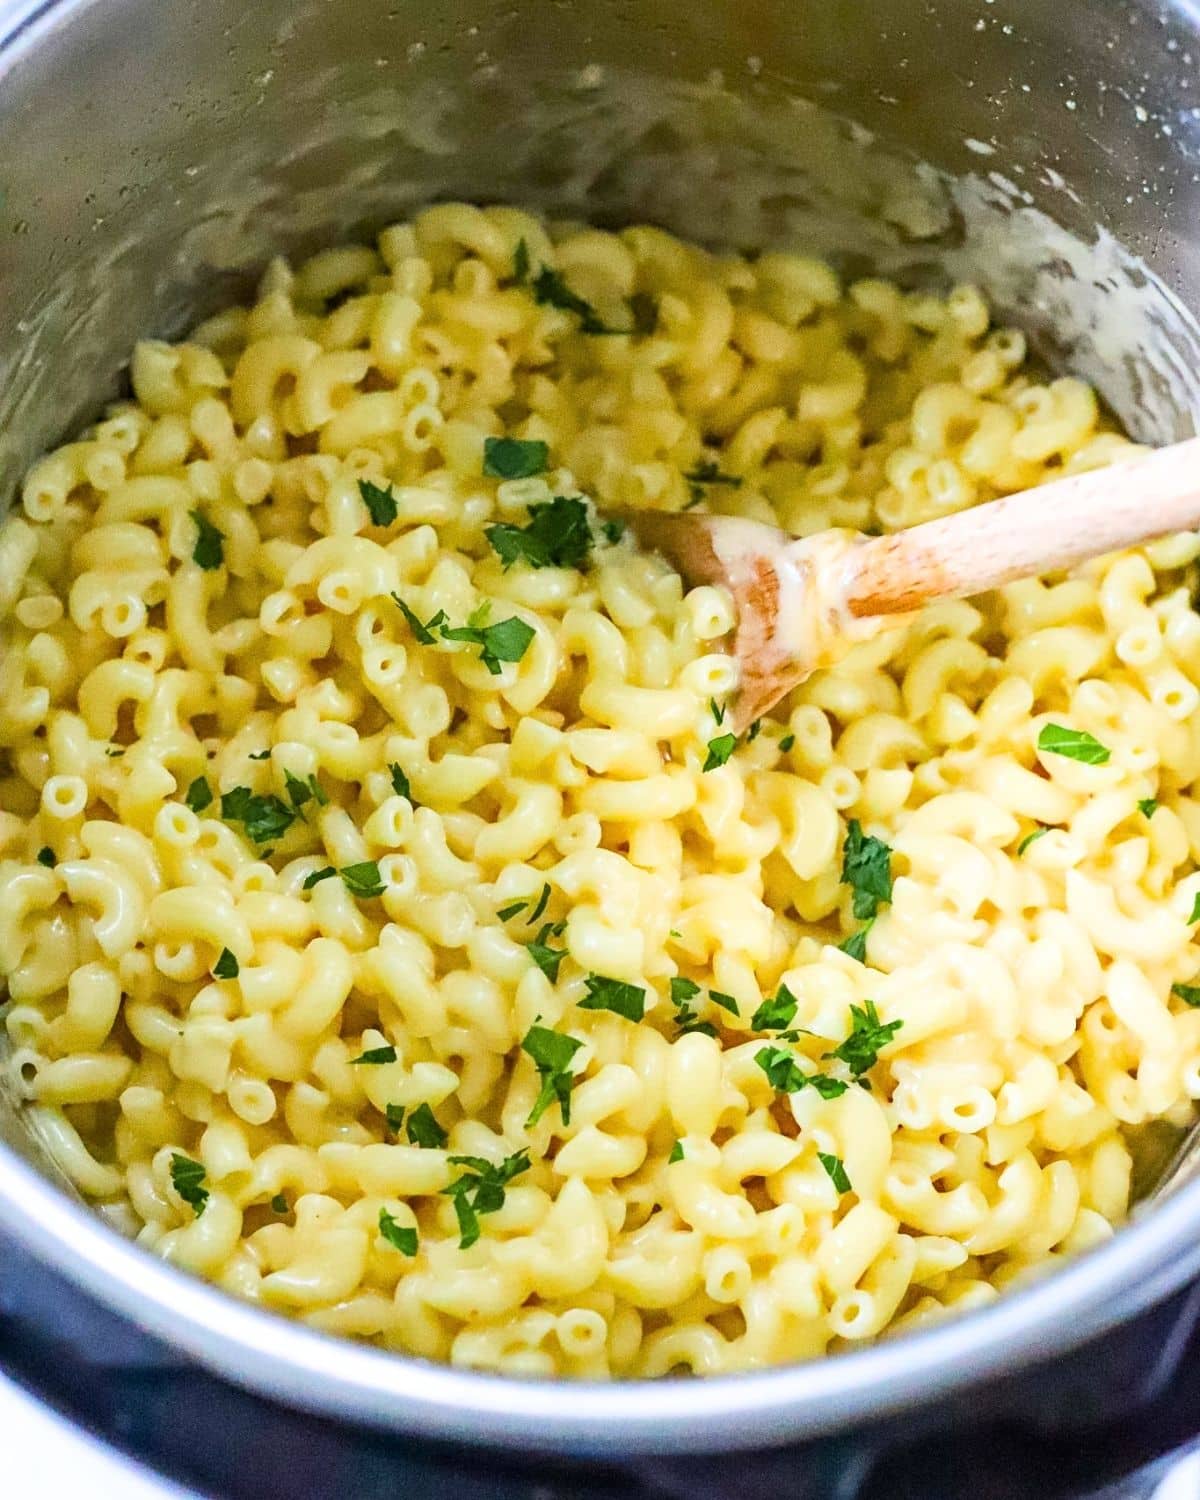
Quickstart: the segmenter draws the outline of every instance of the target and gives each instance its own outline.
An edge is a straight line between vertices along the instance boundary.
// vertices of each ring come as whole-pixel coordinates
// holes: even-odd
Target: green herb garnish
[[[206,1169],[202,1164],[177,1151],[171,1155],[170,1172],[173,1187],[180,1198],[192,1207],[196,1218],[203,1213],[210,1195],[204,1184],[206,1177]]]
[[[557,924],[546,924],[541,930],[535,940],[524,945],[531,958],[552,983],[557,983],[561,964],[566,955],[566,950],[557,950],[547,946],[546,939],[549,935],[557,935],[560,929]]]
[[[632,316],[634,333],[644,336],[651,336],[656,332],[659,312],[657,300],[650,294],[645,292],[635,292],[626,299]]]
[[[848,1090],[848,1085],[844,1081],[817,1074],[807,1074],[801,1070],[793,1053],[781,1047],[763,1047],[755,1056],[754,1061],[766,1075],[773,1088],[778,1092],[793,1093],[809,1087],[814,1088],[823,1099],[837,1098]]]
[[[299,813],[308,802],[315,800],[320,807],[328,804],[329,798],[317,781],[316,776],[312,773],[302,781],[289,771],[285,771],[285,790],[296,812]]]
[[[827,1059],[838,1059],[846,1063],[855,1078],[859,1078],[877,1063],[879,1051],[889,1042],[901,1028],[903,1023],[899,1020],[882,1025],[875,1004],[868,998],[862,1007],[851,1004],[852,1029],[850,1034],[838,1047],[822,1055]]]
[[[388,1103],[385,1106],[385,1121],[388,1132],[393,1135],[398,1135],[402,1126],[405,1114],[405,1106]]]
[[[48,846],[44,846],[36,853],[36,859],[38,863],[47,868],[51,869],[55,868],[57,861],[53,850]]]
[[[383,1238],[396,1249],[408,1257],[416,1257],[418,1246],[418,1230],[414,1227],[402,1227],[386,1208],[380,1208],[378,1221],[379,1231]]]
[[[274,795],[259,795],[252,793],[248,787],[239,786],[221,796],[221,817],[229,822],[243,822],[246,836],[256,843],[269,843],[281,837],[295,821],[297,814]]]
[[[530,258],[527,244],[523,236],[518,242],[513,255],[513,279],[519,286],[527,282],[530,266]]]
[[[449,1159],[451,1164],[467,1166],[469,1170],[441,1191],[453,1198],[460,1232],[460,1248],[466,1249],[478,1241],[480,1234],[479,1215],[496,1211],[503,1206],[506,1196],[506,1186],[516,1177],[530,1169],[529,1148],[523,1148],[496,1165],[481,1157],[453,1154]]]
[[[393,789],[397,794],[405,798],[415,806],[415,802],[411,789],[409,778],[402,768],[396,763],[389,763],[388,768]]]
[[[865,925],[838,945],[839,949],[860,963],[866,963],[866,949],[869,932],[874,924],[875,918],[871,918]]]
[[[1040,826],[1023,837],[1017,846],[1016,853],[1019,858],[1031,844],[1051,830],[1046,826]]]
[[[247,756],[249,760],[260,762],[269,760],[271,755],[271,750],[268,748],[259,752],[251,753]]]
[[[360,479],[357,484],[362,499],[370,515],[372,523],[377,526],[386,526],[395,522],[398,512],[397,501],[391,487],[381,488],[368,480]]]
[[[286,1196],[282,1192],[275,1195],[271,1200],[270,1206],[275,1213],[282,1215],[289,1212],[289,1207]]]
[[[737,744],[737,737],[732,733],[726,733],[708,742],[706,757],[702,767],[702,772],[706,772],[725,765],[730,758]]]
[[[855,917],[861,920],[875,917],[880,903],[890,903],[892,898],[891,848],[876,837],[864,837],[859,820],[851,819],[842,849],[843,859],[841,881],[852,886],[854,892],[852,910]]]
[[[446,618],[445,611],[440,610],[424,625],[398,593],[392,592],[390,596],[400,609],[409,625],[415,638],[421,645],[435,645],[437,637],[432,632],[441,626]]]
[[[1171,993],[1179,997],[1190,1007],[1195,1008],[1200,1007],[1200,986],[1176,983],[1171,986]]]
[[[726,710],[724,705],[718,705],[714,699],[710,698],[710,711],[714,719],[718,726],[723,723],[725,716]]]
[[[365,1050],[360,1056],[350,1060],[350,1065],[382,1065],[397,1062],[397,1050],[392,1044]]]
[[[302,889],[306,891],[311,889],[324,880],[335,877],[338,873],[335,867],[327,866],[311,872],[306,876],[303,882]]]
[[[508,437],[486,437],[484,443],[483,471],[484,476],[507,480],[527,478],[542,474],[547,468],[548,444],[541,440],[525,440]]]
[[[725,993],[710,989],[708,993],[711,1001],[718,1006],[736,1016],[741,1016],[737,1001],[731,996]]]
[[[189,809],[198,814],[211,805],[214,799],[213,794],[207,779],[203,776],[199,776],[192,781],[186,791],[184,800]]]
[[[376,861],[365,861],[341,868],[340,873],[343,883],[350,894],[359,899],[369,899],[381,896],[386,889]]]
[[[743,482],[742,477],[721,473],[717,461],[699,461],[694,469],[685,473],[683,477],[692,485],[721,485],[735,488],[740,487]]]
[[[669,1164],[684,1160],[684,1151],[681,1139],[676,1139],[674,1143],[667,1159]]]
[[[224,561],[223,542],[225,538],[223,533],[218,529],[198,510],[191,510],[189,514],[197,529],[197,537],[192,554],[192,559],[202,570],[211,571],[220,568]]]
[[[751,1027],[755,1030],[782,1030],[788,1028],[794,1020],[798,1004],[797,1000],[785,984],[781,984],[775,997],[762,1002],[752,1016]]]
[[[581,331],[591,334],[625,334],[631,330],[611,328],[603,323],[590,303],[572,291],[558,272],[544,265],[531,283],[535,302],[573,313],[580,318]]]
[[[836,1190],[842,1194],[851,1192],[853,1189],[842,1159],[836,1155],[818,1152],[818,1160],[830,1178]]]
[[[448,1139],[448,1132],[439,1124],[430,1106],[426,1101],[410,1112],[406,1127],[406,1134],[410,1144],[427,1149],[435,1149],[444,1147]]]
[[[535,634],[534,629],[517,617],[513,616],[495,624],[479,626],[471,624],[454,628],[441,625],[443,639],[469,642],[481,646],[481,661],[492,675],[499,674],[502,662],[520,662]]]
[[[502,908],[497,911],[497,917],[502,921],[507,922],[524,910],[528,904],[528,899],[520,900]]]
[[[237,978],[240,972],[239,962],[234,954],[227,948],[223,948],[220,953],[212,971],[213,977],[221,980]]]
[[[1037,747],[1039,751],[1053,753],[1090,765],[1103,765],[1110,760],[1110,751],[1089,733],[1055,724],[1049,723],[1043,726],[1038,736]]]
[[[580,498],[556,496],[551,502],[529,506],[530,523],[524,527],[504,523],[488,526],[485,531],[486,538],[507,569],[518,561],[524,561],[534,568],[555,567],[580,568],[584,562],[592,544],[592,537],[588,526],[587,507]]]
[[[1187,920],[1190,925],[1200,920],[1200,891],[1195,894],[1192,912]]]
[[[1139,811],[1148,819],[1152,818],[1154,812],[1158,809],[1159,803],[1154,797],[1138,800],[1137,806]]]
[[[792,749],[795,743],[795,734],[790,732],[781,737],[778,747],[781,752],[786,753]]]
[[[608,1010],[636,1022],[643,1019],[645,1008],[646,993],[643,988],[592,973],[585,980],[586,996],[578,1002],[580,1008],[591,1010]]]
[[[521,1042],[521,1048],[534,1062],[541,1080],[541,1087],[536,1101],[525,1123],[527,1129],[534,1126],[554,1101],[558,1100],[563,1124],[570,1124],[570,1096],[576,1077],[570,1070],[570,1062],[582,1045],[579,1040],[534,1023]]]

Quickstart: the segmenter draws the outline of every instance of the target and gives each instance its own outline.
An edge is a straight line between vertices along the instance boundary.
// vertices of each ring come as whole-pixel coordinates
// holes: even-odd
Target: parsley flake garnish
[[[795,743],[795,734],[790,732],[782,737],[779,742],[779,750],[784,753],[789,752],[793,747]]]
[[[403,1123],[405,1112],[405,1106],[391,1103],[386,1103],[385,1108],[385,1118],[387,1131],[394,1135],[398,1135]]]
[[[237,978],[240,972],[240,967],[236,956],[227,948],[223,948],[212,970],[213,977],[221,980]]]
[[[860,963],[866,963],[866,951],[867,939],[871,929],[874,924],[875,918],[871,918],[865,925],[838,945],[839,949]]]
[[[1040,826],[1026,835],[1020,840],[1015,853],[1019,858],[1031,844],[1051,830],[1046,826]]]
[[[612,545],[618,544],[624,535],[625,529],[621,522],[613,518],[602,523],[600,529],[605,540]]]
[[[280,838],[296,820],[296,812],[274,795],[255,795],[248,787],[240,786],[232,789],[221,796],[221,817],[228,822],[242,822],[247,836],[255,843],[268,843]]]
[[[899,1020],[881,1024],[874,1001],[867,999],[862,1007],[851,1004],[852,1029],[850,1034],[838,1047],[822,1055],[826,1059],[837,1059],[846,1063],[853,1077],[859,1078],[877,1063],[879,1051],[889,1043],[904,1023]]]
[[[534,629],[515,615],[495,624],[481,626],[473,624],[452,628],[445,625],[440,626],[443,639],[469,642],[481,646],[481,661],[492,675],[499,674],[502,662],[520,662],[535,634]]]
[[[669,1164],[684,1160],[684,1151],[681,1139],[676,1139],[669,1154],[667,1159]]]
[[[184,800],[187,807],[197,814],[201,812],[211,805],[214,799],[210,785],[204,776],[199,776],[193,780],[187,789]]]
[[[191,510],[189,514],[197,529],[197,537],[192,554],[192,559],[202,570],[211,571],[220,568],[224,561],[223,543],[225,535],[217,528],[198,510]]]
[[[702,767],[702,772],[707,772],[725,765],[730,758],[737,745],[737,737],[732,733],[727,733],[709,741],[707,747],[707,754]]]
[[[695,982],[680,975],[670,979],[670,1001],[676,1008],[673,1020],[679,1026],[681,1035],[697,1032],[716,1038],[717,1033],[716,1028],[712,1023],[700,1019],[692,1007],[691,1002],[701,991],[701,987]]]
[[[746,737],[747,743],[752,743],[756,740],[760,733],[762,728],[763,720],[760,718],[753,721],[748,730]]]
[[[1089,733],[1052,723],[1044,724],[1038,736],[1037,747],[1039,751],[1052,753],[1090,765],[1104,765],[1110,760],[1110,751]]]
[[[398,1057],[395,1046],[387,1044],[382,1046],[366,1050],[359,1056],[350,1060],[350,1065],[382,1065],[396,1062]]]
[[[396,498],[390,486],[382,488],[365,479],[360,479],[357,484],[362,499],[370,515],[372,523],[377,526],[386,526],[395,522],[398,512]]]
[[[522,285],[527,281],[530,267],[530,258],[527,244],[523,236],[518,242],[513,255],[513,279],[518,285]]]
[[[386,1208],[380,1208],[378,1223],[379,1232],[388,1243],[407,1257],[415,1257],[418,1249],[418,1232],[416,1228],[401,1226]]]
[[[785,984],[781,984],[775,997],[762,1002],[752,1016],[751,1027],[755,1030],[782,1030],[790,1027],[795,1017],[798,1004],[797,1000]]]
[[[430,1106],[426,1101],[410,1112],[406,1127],[406,1134],[410,1144],[427,1149],[435,1149],[444,1147],[448,1139],[448,1132],[439,1124]]]
[[[485,531],[486,538],[507,569],[518,561],[524,561],[534,568],[557,567],[580,568],[585,561],[592,544],[592,537],[588,525],[586,504],[577,497],[556,496],[551,502],[529,506],[530,523],[524,527],[504,523],[488,526]]]
[[[818,1152],[818,1160],[830,1178],[836,1190],[842,1194],[853,1191],[851,1182],[841,1158],[833,1154]]]
[[[1200,1008],[1200,986],[1177,983],[1171,985],[1171,993],[1182,999],[1189,1007]]]
[[[532,925],[537,922],[544,912],[550,899],[551,891],[549,883],[544,883],[536,905],[527,920],[528,925]]]
[[[173,1187],[180,1198],[192,1207],[197,1219],[203,1213],[210,1195],[204,1184],[206,1177],[206,1169],[202,1164],[177,1151],[171,1155],[170,1172]]]
[[[388,768],[390,773],[392,789],[399,795],[407,799],[411,804],[416,805],[411,789],[409,778],[402,768],[396,763],[389,763]]]
[[[736,488],[741,486],[743,482],[741,477],[722,473],[717,462],[709,460],[697,463],[694,469],[685,473],[683,477],[692,485],[721,485]]]
[[[36,859],[38,863],[47,868],[51,869],[55,868],[57,862],[53,850],[48,846],[44,846],[36,853]]]
[[[392,592],[390,596],[400,609],[409,625],[414,637],[421,645],[435,645],[437,637],[432,632],[442,625],[446,618],[444,610],[440,610],[424,625],[398,593]]]
[[[814,1088],[823,1099],[830,1099],[838,1097],[846,1092],[849,1086],[844,1081],[819,1074],[807,1074],[800,1069],[794,1054],[781,1047],[763,1047],[755,1056],[754,1061],[766,1075],[773,1088],[778,1092],[793,1093],[809,1087]]]
[[[536,1101],[525,1122],[526,1128],[534,1126],[556,1099],[559,1103],[563,1125],[570,1124],[570,1096],[576,1077],[570,1070],[570,1062],[582,1045],[581,1041],[535,1023],[529,1030],[520,1044],[521,1048],[534,1062],[541,1080],[541,1087]]]
[[[1139,811],[1148,819],[1152,818],[1154,812],[1158,809],[1159,803],[1154,797],[1138,800],[1137,806]]]
[[[460,1232],[460,1248],[466,1249],[477,1242],[480,1236],[479,1215],[496,1211],[505,1203],[507,1185],[517,1176],[530,1169],[529,1148],[523,1148],[497,1165],[484,1158],[465,1155],[451,1155],[450,1164],[466,1166],[469,1170],[441,1191],[453,1199]]]
[[[253,761],[266,761],[270,759],[271,751],[269,748],[261,751],[249,754],[248,758]]]
[[[717,725],[721,725],[724,721],[726,710],[724,705],[718,705],[714,699],[710,698],[710,711]]]
[[[740,1011],[736,999],[725,993],[710,989],[708,993],[711,1002],[736,1016],[740,1016]]]
[[[285,771],[285,790],[296,812],[300,813],[307,803],[315,800],[319,806],[328,805],[329,797],[320,786],[315,775],[311,774],[302,781],[289,771]]]
[[[286,1197],[281,1191],[271,1199],[270,1208],[277,1214],[282,1215],[289,1212],[289,1206]]]
[[[585,980],[586,996],[578,1002],[580,1008],[591,1010],[608,1010],[635,1022],[642,1020],[645,1012],[646,993],[643,988],[592,973]]]
[[[566,950],[550,948],[546,941],[549,936],[559,936],[565,928],[565,924],[546,923],[539,932],[536,939],[524,945],[532,959],[552,983],[557,983],[561,964],[566,955]]]
[[[497,913],[499,920],[506,922],[524,910],[528,904],[528,899],[517,901],[498,910]]]
[[[350,894],[359,899],[371,899],[382,895],[385,889],[377,861],[365,861],[341,868],[340,873],[343,883]]]
[[[1187,920],[1189,925],[1194,923],[1200,920],[1200,891],[1195,894],[1192,912]]]
[[[525,440],[508,437],[486,437],[484,443],[483,471],[484,476],[507,480],[527,478],[546,472],[549,445],[541,440]]]
[[[580,318],[580,331],[590,334],[624,334],[632,330],[611,328],[603,323],[590,303],[569,288],[560,273],[547,266],[542,267],[531,283],[535,302],[573,313]]]
[[[652,336],[657,330],[659,309],[657,301],[651,294],[644,292],[635,292],[626,299],[633,319],[633,332],[643,336]]]
[[[876,917],[880,903],[890,903],[892,899],[891,848],[876,837],[864,837],[859,820],[851,819],[842,849],[843,859],[841,882],[852,886],[854,892],[852,910],[855,917],[860,920]]]
[[[334,866],[326,866],[308,873],[303,882],[302,889],[306,891],[311,889],[324,880],[335,877],[338,872]]]

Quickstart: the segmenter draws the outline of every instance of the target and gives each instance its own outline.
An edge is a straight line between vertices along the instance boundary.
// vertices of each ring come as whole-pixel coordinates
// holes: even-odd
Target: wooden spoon
[[[1200,528],[1200,438],[1194,438],[1107,468],[1079,474],[877,539],[850,530],[829,531],[798,540],[773,527],[741,518],[690,513],[631,512],[624,516],[643,545],[663,553],[689,584],[718,583],[732,591],[738,614],[733,650],[741,672],[732,723],[739,733],[818,667],[830,665],[852,646],[929,601],[977,594],[1022,578],[1066,569],[1094,557],[1171,533]]]

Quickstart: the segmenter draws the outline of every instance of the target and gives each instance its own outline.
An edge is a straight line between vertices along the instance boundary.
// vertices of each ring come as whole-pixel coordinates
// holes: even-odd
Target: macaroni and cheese
[[[792,532],[895,529],[1130,453],[1084,382],[1030,374],[1020,332],[994,326],[977,289],[911,293],[792,254],[714,255],[657,230],[550,226],[515,208],[439,205],[361,245],[269,266],[254,303],[211,317],[183,343],[142,342],[132,355],[130,399],[32,468],[0,541],[0,971],[7,983],[8,1082],[63,1169],[110,1222],[168,1260],[314,1326],[460,1366],[599,1378],[718,1372],[810,1357],[974,1306],[1110,1235],[1128,1209],[1131,1126],[1187,1121],[1200,1091],[1200,802],[1200,619],[1190,601],[1197,537],[1179,536],[1059,577],[930,608],[817,674],[741,737],[732,732],[731,600],[637,551],[614,515],[621,507],[705,508],[779,523]]]

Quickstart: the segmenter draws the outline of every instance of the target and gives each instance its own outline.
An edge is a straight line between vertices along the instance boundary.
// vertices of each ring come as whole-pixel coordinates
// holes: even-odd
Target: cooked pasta
[[[465,1367],[600,1378],[728,1371],[811,1357],[975,1306],[1109,1235],[1128,1210],[1132,1127],[1188,1120],[1200,1091],[1199,620],[1190,598],[1197,537],[1176,537],[1060,577],[931,608],[815,675],[740,739],[732,733],[731,600],[637,551],[612,516],[620,507],[704,507],[813,531],[895,529],[1130,452],[1082,381],[1031,375],[1019,331],[995,327],[976,288],[914,294],[788,253],[716,256],[650,228],[553,227],[514,209],[440,205],[362,245],[269,266],[253,305],[223,311],[178,345],[146,341],[133,353],[131,398],[33,468],[0,538],[0,970],[7,982],[8,1080],[52,1154],[107,1218],[158,1255],[313,1326]]]

